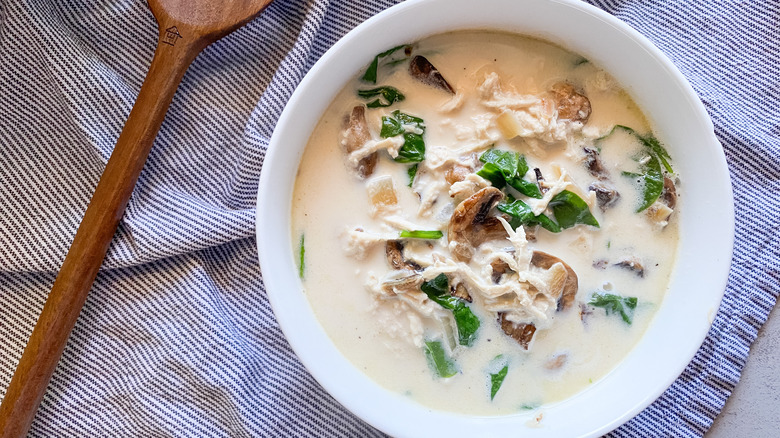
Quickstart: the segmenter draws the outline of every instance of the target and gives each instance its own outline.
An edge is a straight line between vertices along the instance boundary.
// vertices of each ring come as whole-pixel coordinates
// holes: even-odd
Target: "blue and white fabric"
[[[270,309],[256,255],[254,221],[257,185],[270,135],[286,101],[312,64],[340,37],[362,21],[395,3],[390,0],[276,0],[258,19],[206,49],[193,63],[178,90],[109,252],[30,431],[30,436],[231,436],[371,437],[383,435],[342,408],[308,375],[287,344]],[[154,20],[143,0],[1,0],[0,5],[0,393],[2,397],[100,175],[136,97],[152,57],[158,32]],[[661,398],[610,436],[702,436],[707,430],[737,383],[751,344],[779,295],[780,272],[780,5],[775,1],[699,1],[693,2],[593,0],[593,4],[629,23],[659,46],[688,78],[708,110],[727,157],[734,187],[737,219],[736,246],[726,295],[708,337],[690,365]]]

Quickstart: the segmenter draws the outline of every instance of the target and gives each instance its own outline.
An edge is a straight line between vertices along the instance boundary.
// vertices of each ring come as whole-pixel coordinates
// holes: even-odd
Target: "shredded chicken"
[[[426,144],[425,159],[418,164],[411,189],[420,197],[417,212],[404,212],[384,205],[373,212],[384,228],[382,233],[353,229],[343,233],[345,252],[356,258],[363,258],[374,247],[384,245],[389,272],[383,275],[370,274],[366,288],[374,295],[374,308],[385,331],[421,346],[425,330],[435,326],[445,331],[452,323],[450,313],[423,293],[420,286],[444,273],[448,277],[452,296],[482,304],[485,311],[492,312],[502,330],[526,349],[530,348],[536,332],[551,328],[556,313],[575,307],[578,282],[576,272],[560,258],[531,249],[525,226],[513,228],[494,206],[506,195],[477,173],[483,165],[477,158],[500,138],[513,139],[537,158],[554,142],[572,157],[604,133],[593,127],[582,128],[590,116],[590,102],[583,92],[568,83],[556,84],[548,91],[533,95],[521,94],[503,83],[496,72],[487,73],[472,94],[457,92],[440,80],[440,74],[423,58],[416,67],[419,80],[453,94],[438,110],[448,115],[445,124],[457,140],[454,144]],[[585,191],[577,185],[568,171],[553,162],[546,165],[543,176],[539,168],[532,169],[522,178],[537,182],[542,194],[541,199],[523,197],[534,215],[550,214],[549,205],[552,199],[565,190],[574,192],[592,208],[597,205],[603,210],[612,206],[619,196],[608,183],[608,173],[595,150],[585,148],[587,169],[596,180]],[[348,163],[353,167],[379,151],[386,151],[390,157],[396,157],[404,143],[403,135],[377,141],[370,139],[347,154]],[[419,222],[430,223],[432,218],[439,222],[446,236],[436,241],[398,239],[397,230],[427,229]],[[648,215],[659,224],[665,224],[676,202],[673,182],[668,181],[665,195],[648,210]],[[455,124],[453,113],[468,105],[479,106],[484,112],[471,118],[471,123]],[[592,246],[592,235],[574,230],[570,246],[576,251]],[[567,358],[560,354],[546,365],[551,369],[563,368]],[[406,132],[423,133],[417,124],[403,125]]]

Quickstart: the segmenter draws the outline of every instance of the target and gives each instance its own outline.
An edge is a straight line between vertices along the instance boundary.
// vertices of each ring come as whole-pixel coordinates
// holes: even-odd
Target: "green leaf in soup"
[[[440,274],[439,276],[421,285],[421,289],[428,297],[430,299],[448,310],[455,310],[460,300],[450,294],[449,281],[445,274]]]
[[[366,82],[376,83],[377,79],[379,62],[381,58],[384,58],[391,55],[397,51],[408,46],[405,44],[390,49],[375,56],[373,60],[367,69],[362,78]]]
[[[519,177],[515,178],[506,181],[508,184],[522,194],[533,198],[540,199],[544,196],[543,195],[540,190],[537,183],[525,180]]]
[[[392,137],[403,134],[405,131],[402,123],[397,119],[391,115],[392,116],[382,116],[382,124],[380,132],[380,136],[383,138],[387,138]]]
[[[433,279],[422,284],[421,289],[430,299],[443,307],[452,311],[458,333],[459,345],[471,346],[476,338],[477,332],[480,326],[480,322],[479,318],[475,316],[471,310],[464,302],[450,294],[449,280],[445,274],[440,274]]]
[[[481,169],[476,174],[480,176],[491,182],[493,186],[499,189],[503,188],[506,184],[505,179],[499,167],[491,163],[485,163]]]
[[[425,341],[424,352],[430,367],[439,377],[446,378],[454,376],[458,371],[456,364],[449,356],[442,345],[441,341]]]
[[[661,163],[666,171],[670,173],[674,172],[669,162],[672,159],[668,153],[657,138],[652,133],[645,135],[641,135],[631,128],[623,125],[615,125],[608,133],[596,139],[597,142],[606,138],[613,134],[617,130],[622,130],[636,137]]]
[[[489,149],[482,154],[478,159],[484,163],[489,163],[498,168],[505,178],[512,178],[518,176],[518,169],[520,161],[518,153],[496,149]],[[527,164],[526,166],[526,173],[527,171]]]
[[[394,160],[400,163],[407,163],[420,162],[424,160],[425,152],[425,144],[422,135],[411,133],[404,133],[404,145],[399,150],[398,155]]]
[[[548,205],[552,210],[558,225],[564,229],[572,227],[577,224],[585,224],[599,228],[599,223],[591,213],[586,202],[574,193],[568,190],[564,190],[553,197]]]
[[[538,199],[542,198],[542,194],[537,184],[523,179],[524,175],[528,172],[529,168],[527,163],[525,157],[515,152],[496,149],[489,149],[482,154],[479,158],[484,164],[482,168],[476,173],[480,176],[490,181],[493,186],[500,189],[506,184],[514,188],[524,195]]]
[[[544,228],[554,233],[558,233],[562,230],[557,224],[544,214],[534,215],[531,208],[526,203],[521,200],[517,200],[508,195],[506,200],[501,202],[497,206],[498,210],[511,216],[510,225],[515,229],[523,225],[533,226],[540,225]]]
[[[444,274],[440,274],[433,279],[423,283],[421,286],[421,290],[432,299],[435,298],[449,296],[450,292],[449,283],[448,277]]]
[[[401,230],[399,234],[399,238],[405,238],[428,239],[438,239],[442,237],[443,233],[438,230]]]
[[[405,163],[421,162],[424,158],[425,152],[425,144],[422,136],[425,131],[425,126],[424,121],[420,118],[394,110],[390,116],[382,116],[382,126],[380,132],[381,137],[386,138],[403,135],[404,139],[404,143],[395,159],[396,162]],[[407,130],[408,126],[414,131],[420,132],[414,132]]]
[[[383,138],[388,138],[403,134],[407,132],[407,126],[409,126],[413,129],[418,130],[420,135],[425,132],[425,124],[423,119],[395,110],[388,116],[382,116],[382,126],[380,132],[380,136]]]
[[[619,295],[606,293],[602,294],[594,293],[591,298],[589,305],[596,307],[604,308],[607,315],[612,314],[619,314],[622,318],[624,322],[630,325],[632,324],[633,312],[637,305],[638,301],[636,297],[624,297]]]
[[[651,206],[660,196],[664,187],[664,178],[659,161],[655,156],[650,155],[648,161],[641,167],[641,173],[623,172],[622,175],[635,179],[640,187],[642,194],[642,201],[635,212],[640,212]]]
[[[373,108],[386,107],[390,106],[394,103],[403,101],[406,97],[397,89],[390,86],[385,86],[366,90],[358,90],[359,97],[368,100],[377,97],[379,97],[367,104],[367,108]]]
[[[506,365],[496,373],[490,373],[491,389],[491,401],[493,400],[498,391],[501,387],[506,376],[508,372],[508,365]]]
[[[671,158],[668,153],[663,147],[658,139],[651,134],[646,136],[641,136],[640,139],[649,149],[653,151],[656,156],[661,162],[666,171],[673,174],[673,170],[669,162]]]
[[[472,346],[477,337],[477,333],[481,324],[479,319],[463,301],[458,301],[453,310],[453,314],[458,332],[459,344],[465,346]]]
[[[412,187],[413,184],[415,179],[418,168],[418,164],[416,163],[414,164],[408,168],[407,173],[409,178],[409,182],[408,187]]]

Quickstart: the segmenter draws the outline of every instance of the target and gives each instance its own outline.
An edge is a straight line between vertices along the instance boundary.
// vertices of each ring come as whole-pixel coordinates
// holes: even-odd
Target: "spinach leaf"
[[[409,182],[408,187],[412,187],[413,184],[415,179],[418,168],[418,164],[416,162],[415,164],[409,167],[407,171],[408,176],[409,178]]]
[[[480,325],[480,321],[478,317],[474,315],[470,308],[461,301],[457,301],[453,313],[458,333],[459,343],[460,345],[469,346],[473,345]]]
[[[492,401],[500,388],[508,372],[508,365],[505,365],[501,370],[494,374],[492,373],[490,374],[491,386],[491,401]]]
[[[553,197],[548,205],[552,210],[556,220],[559,226],[564,229],[569,228],[579,223],[590,225],[598,228],[599,224],[595,218],[591,213],[587,204],[576,194],[567,190],[564,190]]]
[[[403,48],[408,46],[404,44],[390,49],[375,56],[372,62],[367,69],[362,78],[362,80],[373,83],[376,83],[377,79],[378,65],[380,59],[388,56]]]
[[[381,138],[387,138],[399,135],[403,135],[404,139],[404,143],[394,161],[404,163],[419,162],[424,159],[425,149],[425,144],[422,136],[425,131],[425,126],[424,121],[420,118],[403,113],[396,109],[391,115],[382,117],[382,126],[380,132]],[[407,127],[419,132],[411,132],[407,131]]]
[[[507,181],[507,183],[514,188],[520,193],[533,198],[540,199],[544,196],[541,192],[537,183],[525,180],[521,178],[515,178]]]
[[[644,136],[639,137],[643,144],[649,148],[662,163],[666,172],[673,173],[673,170],[669,162],[671,158],[668,153],[663,147],[658,139],[651,134],[650,135]]]
[[[476,338],[477,332],[480,326],[480,320],[464,302],[450,294],[449,280],[445,274],[441,274],[431,280],[421,285],[421,289],[430,299],[443,307],[452,311],[455,320],[460,345],[471,346]]]
[[[438,239],[442,237],[443,233],[438,230],[411,230],[401,230],[399,236],[401,238],[406,238],[429,239]]]
[[[432,280],[425,282],[421,285],[421,290],[432,299],[433,297],[448,296],[450,292],[449,287],[449,280],[445,274],[440,274]]]
[[[423,134],[425,130],[425,125],[423,119],[396,110],[391,113],[391,116],[383,116],[382,121],[382,125],[380,133],[380,137],[387,138],[399,135],[405,133],[406,129],[405,124],[422,131]]]
[[[538,199],[542,198],[542,194],[537,184],[523,179],[524,175],[528,172],[529,168],[527,163],[525,157],[516,152],[493,149],[489,149],[482,154],[479,158],[484,164],[482,169],[477,172],[478,175],[490,181],[493,186],[500,189],[507,184],[514,188],[524,195]]]
[[[588,304],[595,307],[600,307],[605,309],[607,316],[611,313],[620,314],[624,322],[628,324],[632,324],[633,312],[637,305],[638,301],[636,297],[623,297],[619,295],[606,293],[604,294],[594,293],[591,298],[590,302]]]
[[[448,378],[457,374],[458,370],[453,360],[448,355],[444,349],[440,341],[425,341],[424,352],[430,367],[439,377]]]
[[[370,108],[387,107],[392,105],[393,103],[403,101],[406,97],[397,89],[390,86],[385,86],[367,90],[358,90],[359,97],[367,100],[378,96],[378,98],[368,103],[366,107]]]
[[[622,174],[636,180],[639,184],[643,194],[641,203],[635,212],[640,212],[646,209],[650,206],[658,199],[662,192],[664,187],[664,177],[659,160],[651,154],[647,163],[641,166],[641,173],[623,172]]]
[[[511,216],[510,225],[515,229],[522,225],[534,226],[539,225],[551,232],[556,233],[560,232],[561,228],[551,219],[544,214],[534,215],[530,207],[524,201],[514,199],[511,195],[507,195],[506,200],[501,202],[496,206],[498,210]]]
[[[513,178],[518,176],[520,164],[520,155],[514,152],[495,149],[489,149],[482,154],[478,159],[484,163],[490,163],[496,166],[501,172],[505,178]],[[525,171],[521,175],[528,171],[528,167],[525,163]]]
[[[449,280],[445,274],[440,274],[435,278],[421,285],[421,290],[433,301],[445,308],[454,311],[458,306],[460,300],[450,294]]]
[[[651,133],[647,135],[641,135],[631,128],[623,125],[615,125],[608,133],[596,139],[597,142],[606,138],[613,134],[618,129],[622,130],[636,137],[649,151],[653,155],[660,160],[666,172],[673,173],[673,170],[669,162],[671,158],[667,151],[663,147],[658,139]]]
[[[481,169],[476,174],[480,176],[491,182],[491,183],[495,188],[502,189],[506,184],[505,179],[499,167],[491,163],[485,163]]]
[[[425,144],[421,135],[412,133],[405,133],[404,138],[405,142],[394,161],[401,163],[419,162],[423,161],[425,152]]]
[[[301,234],[299,246],[299,277],[304,280],[305,266],[305,261],[304,257],[305,253],[304,238],[304,234]]]

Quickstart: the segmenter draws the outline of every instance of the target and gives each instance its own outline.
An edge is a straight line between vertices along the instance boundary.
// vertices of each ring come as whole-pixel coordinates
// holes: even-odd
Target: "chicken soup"
[[[337,347],[352,363],[380,384],[434,409],[482,415],[504,415],[535,408],[574,395],[609,372],[638,342],[664,297],[675,260],[677,241],[678,180],[671,158],[639,108],[609,74],[582,57],[546,42],[517,35],[474,31],[443,34],[381,52],[339,93],[314,130],[302,160],[294,192],[292,242],[298,256],[303,288],[316,316]]]

